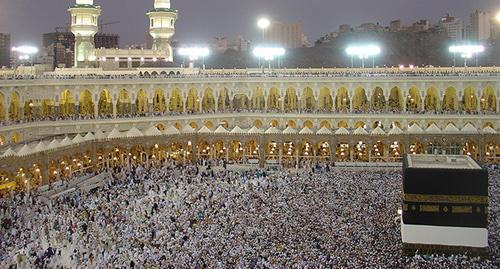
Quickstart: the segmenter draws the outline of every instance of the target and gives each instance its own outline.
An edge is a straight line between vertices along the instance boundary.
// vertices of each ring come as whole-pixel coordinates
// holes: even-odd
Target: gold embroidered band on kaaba
[[[403,194],[403,201],[408,202],[432,203],[441,203],[464,204],[488,204],[488,196],[464,195],[439,195],[417,194]]]

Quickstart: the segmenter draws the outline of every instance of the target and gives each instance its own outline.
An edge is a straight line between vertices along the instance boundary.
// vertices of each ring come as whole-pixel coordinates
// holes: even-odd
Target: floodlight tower
[[[98,19],[101,14],[101,7],[94,5],[94,0],[76,0],[76,4],[67,10],[71,13],[71,31],[75,37],[74,62],[74,66],[78,68],[87,67],[92,67],[96,65],[96,51],[94,41],[94,36],[98,31]]]
[[[161,51],[165,53],[165,59],[168,61],[173,61],[173,53],[172,48],[170,42],[171,38],[175,33],[175,23],[177,19],[178,15],[177,10],[171,9],[170,0],[154,0],[154,9],[146,14],[149,18],[150,22],[150,29],[149,33],[153,38],[153,42],[152,49],[155,50]]]

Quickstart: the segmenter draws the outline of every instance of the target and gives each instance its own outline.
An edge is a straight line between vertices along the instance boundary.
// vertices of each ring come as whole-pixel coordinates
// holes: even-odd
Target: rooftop
[[[423,168],[446,169],[482,169],[471,157],[464,155],[408,155],[407,159],[409,168]]]

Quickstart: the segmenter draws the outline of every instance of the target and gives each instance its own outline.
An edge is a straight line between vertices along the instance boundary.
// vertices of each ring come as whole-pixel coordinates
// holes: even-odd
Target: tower
[[[150,23],[149,22],[150,28],[149,32],[153,39],[152,48],[154,50],[160,51],[165,53],[165,58],[169,61],[173,61],[173,55],[172,48],[170,44],[170,39],[175,33],[175,23],[178,15],[177,10],[171,9],[170,0],[155,0],[154,5],[154,9],[147,13]]]
[[[87,67],[92,67],[96,65],[96,52],[94,41],[94,36],[98,31],[98,19],[101,14],[101,7],[94,5],[94,0],[76,0],[76,4],[68,10],[71,15],[71,31],[75,37],[74,62],[74,66],[78,68]]]

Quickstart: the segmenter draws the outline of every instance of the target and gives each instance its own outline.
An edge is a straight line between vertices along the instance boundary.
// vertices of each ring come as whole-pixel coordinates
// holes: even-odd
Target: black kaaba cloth
[[[463,168],[452,168],[444,166],[442,168],[437,165],[424,166],[416,167],[409,165],[409,155],[406,155],[403,161],[403,223],[408,224],[443,226],[487,228],[488,206],[488,175],[487,171],[478,167],[477,169]]]

